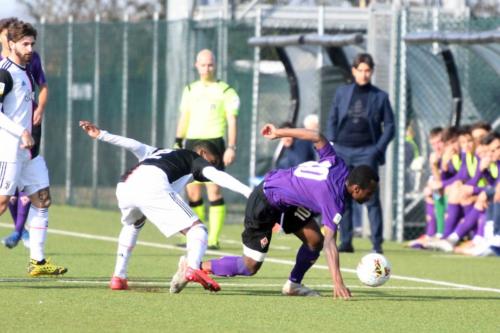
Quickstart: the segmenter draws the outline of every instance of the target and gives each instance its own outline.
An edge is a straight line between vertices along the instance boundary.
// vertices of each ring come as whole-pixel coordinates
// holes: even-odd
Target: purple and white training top
[[[274,170],[266,174],[264,182],[264,192],[267,199],[271,205],[283,210],[290,206],[301,206],[310,210],[316,213],[322,214],[322,224],[335,231],[341,220],[345,205],[345,199],[348,194],[345,187],[349,171],[345,163],[336,153],[332,145],[328,144],[318,150],[319,157],[319,161],[308,161],[290,169]]]

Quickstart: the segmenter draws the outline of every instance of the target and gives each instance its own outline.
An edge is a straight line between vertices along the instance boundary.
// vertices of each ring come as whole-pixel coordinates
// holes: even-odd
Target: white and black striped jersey
[[[0,160],[5,161],[14,162],[20,158],[30,158],[30,151],[20,148],[20,138],[22,133],[25,129],[31,132],[32,124],[34,95],[33,78],[26,68],[15,63],[8,58],[4,58],[0,63],[0,106],[1,110],[0,117],[0,141],[2,144],[2,149],[0,149]]]
[[[135,140],[108,133],[102,129],[97,139],[122,147],[130,151],[138,158],[139,162],[137,165],[130,169],[122,176],[121,181],[125,181],[134,170],[142,165],[152,165],[162,170],[167,176],[170,183],[175,190],[180,193],[186,185],[194,180],[205,182],[212,181],[218,185],[239,193],[247,197],[250,195],[251,189],[223,171],[218,170],[199,155],[191,150],[179,149],[180,150],[165,149],[161,149],[141,143]]]

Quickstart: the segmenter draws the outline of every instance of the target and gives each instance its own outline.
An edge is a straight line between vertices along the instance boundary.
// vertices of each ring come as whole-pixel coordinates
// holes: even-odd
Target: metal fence
[[[258,64],[254,60],[278,60],[273,55],[249,46],[246,40],[259,32],[263,34],[278,33],[267,25],[263,30],[257,14],[257,25],[252,21],[239,22],[218,20],[189,21],[107,22],[74,23],[38,25],[39,35],[37,46],[42,58],[50,89],[50,96],[44,123],[42,152],[47,159],[55,202],[100,207],[115,206],[114,187],[121,173],[135,162],[133,157],[120,149],[90,140],[78,127],[78,119],[90,119],[111,132],[132,137],[149,144],[166,147],[173,145],[178,114],[178,106],[184,85],[198,77],[193,67],[196,54],[201,48],[210,48],[216,54],[219,78],[225,80],[236,89],[241,99],[241,108],[238,120],[238,161],[227,170],[246,184],[251,173],[261,174],[268,170],[274,147],[257,136],[255,132],[266,121],[280,122],[287,119],[290,94],[286,75],[275,62]],[[408,45],[401,40],[407,33],[418,31],[477,31],[490,30],[500,26],[500,18],[481,19],[434,12],[394,10],[380,19],[379,31],[391,31],[395,38],[384,36],[382,47],[385,53],[377,55],[378,67],[391,73],[378,73],[377,77],[388,84],[399,126],[387,166],[385,186],[390,195],[386,222],[394,228],[389,237],[401,239],[415,237],[425,225],[420,193],[428,170],[409,177],[421,177],[420,186],[405,186],[404,130],[410,122],[415,126],[417,143],[423,156],[428,154],[427,131],[437,125],[446,126],[450,122],[452,110],[455,106],[443,57],[439,53],[446,46],[433,44]],[[491,69],[500,62],[498,45],[450,45],[458,70],[463,98],[462,123],[469,123],[480,119],[498,123],[500,105],[498,71]],[[366,48],[377,47],[378,35],[367,32]],[[228,193],[227,200],[236,207],[244,202],[239,196]],[[303,32],[311,32],[308,25]]]
[[[469,17],[467,11],[459,16],[443,13],[437,10],[421,11],[404,10],[400,14],[400,39],[398,71],[397,112],[399,123],[397,146],[396,178],[393,184],[393,190],[396,194],[396,213],[395,236],[398,240],[416,238],[425,228],[425,216],[422,190],[429,175],[427,162],[422,170],[415,171],[409,170],[409,162],[405,162],[404,130],[410,125],[416,133],[416,141],[424,158],[431,152],[427,141],[429,131],[436,126],[446,127],[457,124],[469,124],[479,121],[485,121],[493,124],[500,120],[500,84],[499,80],[500,50],[497,44],[479,41],[465,44],[427,43],[405,43],[401,41],[404,36],[413,32],[436,31],[466,35],[473,32],[493,30],[500,26],[500,18],[476,19]]]

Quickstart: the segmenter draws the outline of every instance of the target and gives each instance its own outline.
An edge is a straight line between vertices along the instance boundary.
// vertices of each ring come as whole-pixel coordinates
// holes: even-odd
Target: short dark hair
[[[491,144],[494,140],[499,139],[500,139],[500,133],[494,131],[489,133],[484,137],[482,138],[480,144],[483,145],[487,145]]]
[[[8,17],[10,18],[5,18],[0,20],[0,32],[4,30],[4,29],[8,29],[10,25],[18,21],[19,20],[15,17]]]
[[[216,156],[220,156],[220,152],[216,145],[214,143],[207,140],[198,140],[194,142],[193,146],[193,150],[198,150],[196,149],[201,148],[212,154]]]
[[[354,167],[349,174],[348,179],[348,185],[358,185],[361,189],[366,189],[370,186],[372,182],[379,183],[379,177],[375,171],[369,166],[365,165],[359,165],[361,166]]]
[[[467,125],[463,125],[458,128],[458,136],[469,135],[471,135],[471,126]]]
[[[10,24],[8,28],[7,39],[10,41],[17,42],[23,38],[27,36],[32,36],[35,40],[37,36],[37,32],[35,28],[29,23],[17,20],[17,21]]]
[[[480,129],[482,129],[488,132],[490,132],[492,129],[491,124],[484,121],[479,121],[477,122],[472,124],[471,126],[471,130]]]
[[[431,138],[435,137],[439,135],[442,135],[443,131],[443,128],[439,126],[437,127],[435,127],[430,130],[429,135]]]
[[[358,54],[357,54],[353,61],[352,66],[354,68],[358,68],[358,66],[362,63],[364,63],[369,66],[369,68],[373,70],[375,66],[374,60],[373,59],[371,55],[367,53],[360,53]]]
[[[445,128],[443,131],[443,140],[445,143],[454,140],[456,140],[458,136],[458,131],[457,127],[453,126],[452,126]]]

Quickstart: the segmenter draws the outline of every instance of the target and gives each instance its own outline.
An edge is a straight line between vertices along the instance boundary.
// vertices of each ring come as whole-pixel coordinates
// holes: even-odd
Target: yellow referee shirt
[[[186,135],[185,139],[204,139],[224,137],[226,132],[227,122],[226,118],[227,114],[238,115],[240,100],[235,90],[226,83],[222,81],[209,82],[195,81],[184,88],[180,108],[180,112],[188,116]]]

